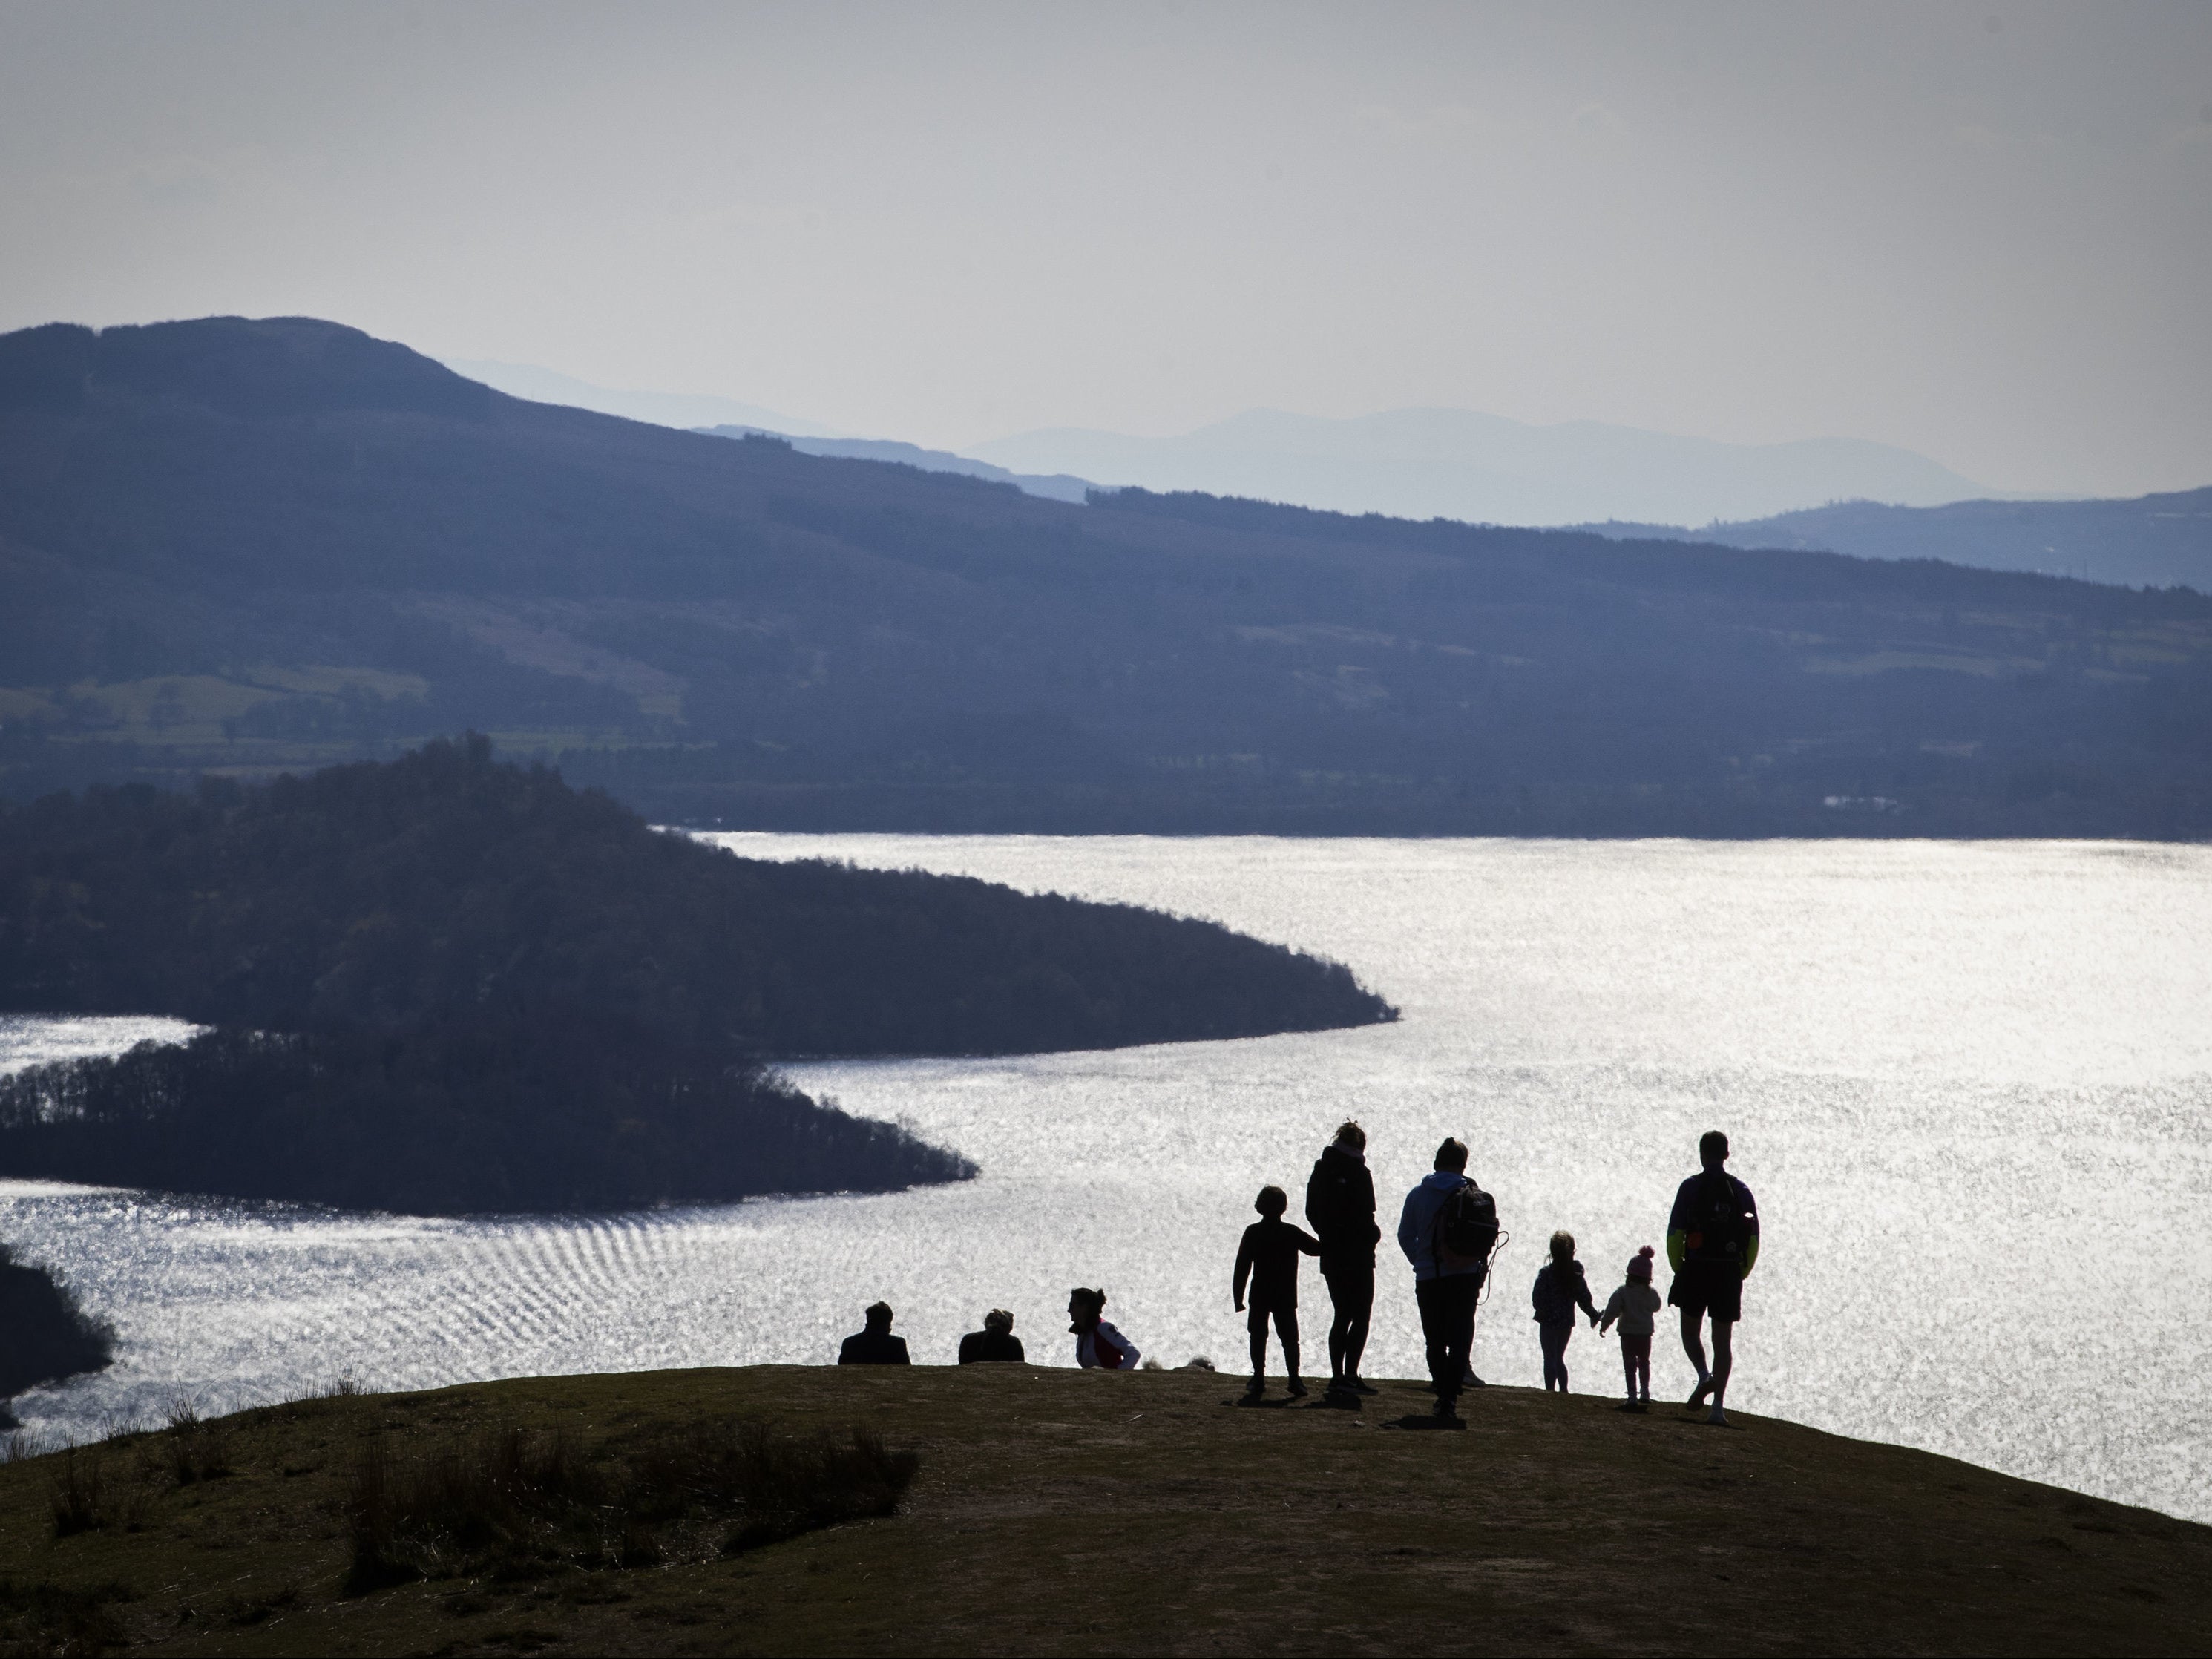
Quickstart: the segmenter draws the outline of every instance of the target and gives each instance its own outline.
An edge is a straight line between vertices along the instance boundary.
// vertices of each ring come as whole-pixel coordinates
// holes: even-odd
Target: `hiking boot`
[[[1350,1392],[1365,1395],[1375,1395],[1380,1392],[1377,1389],[1356,1375],[1352,1375],[1343,1379],[1342,1386]]]
[[[1723,1410],[1717,1404],[1711,1408],[1706,1419],[1707,1425],[1716,1426],[1733,1426],[1726,1418]]]
[[[1255,1401],[1264,1397],[1265,1391],[1264,1379],[1261,1376],[1255,1376],[1249,1380],[1244,1393],[1244,1398],[1248,1401]]]
[[[1455,1399],[1439,1397],[1432,1409],[1432,1418],[1440,1422],[1457,1422],[1459,1418],[1455,1407]]]
[[[1710,1376],[1701,1379],[1686,1400],[1686,1406],[1687,1409],[1695,1410],[1705,1405],[1715,1386]]]
[[[1286,1394],[1292,1398],[1306,1398],[1310,1392],[1301,1377],[1293,1376],[1289,1379],[1286,1387]]]

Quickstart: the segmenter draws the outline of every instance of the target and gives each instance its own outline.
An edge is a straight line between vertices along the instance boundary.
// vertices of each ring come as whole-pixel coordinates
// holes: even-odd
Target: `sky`
[[[1589,418],[1742,443],[1848,435],[1906,446],[1996,489],[2122,495],[2212,481],[2212,5],[1944,3],[1151,4],[779,4],[0,3],[0,327],[240,313],[330,317],[437,356],[534,363],[604,385],[731,396],[848,431],[956,448],[1042,425],[1170,434],[1256,406],[1331,416],[1442,405],[1543,422]]]

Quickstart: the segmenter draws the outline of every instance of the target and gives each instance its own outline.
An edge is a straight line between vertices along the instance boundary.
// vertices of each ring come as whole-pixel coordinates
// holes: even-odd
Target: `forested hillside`
[[[188,795],[132,786],[0,808],[0,1012],[165,1013],[216,1028],[186,1045],[38,1068],[0,1083],[0,1172],[428,1211],[599,1206],[797,1190],[891,1188],[971,1173],[965,1162],[894,1128],[817,1106],[762,1070],[762,1060],[790,1054],[1026,1052],[1325,1029],[1395,1017],[1343,969],[1205,922],[926,874],[745,860],[685,836],[657,832],[606,797],[572,791],[552,772],[500,763],[482,738],[255,787],[210,779]]]
[[[2212,832],[2212,599],[1944,566],[1334,515],[1212,498],[1123,492],[1076,507],[983,481],[670,430],[501,397],[398,346],[314,320],[212,320],[100,332],[56,326],[0,337],[0,791],[20,799],[93,781],[175,781],[392,753],[437,732],[476,726],[666,821],[766,827],[1180,831],[2200,836]]]
[[[1587,527],[1619,538],[1680,538],[1742,547],[1820,550],[1879,559],[1939,559],[1985,568],[2027,571],[2128,586],[2163,587],[2182,586],[2212,593],[2212,488],[2133,498],[2041,501],[1978,500],[1929,507],[1897,507],[1866,501],[1843,501],[1756,520],[1717,523],[1694,529],[1660,525],[1614,524]]]

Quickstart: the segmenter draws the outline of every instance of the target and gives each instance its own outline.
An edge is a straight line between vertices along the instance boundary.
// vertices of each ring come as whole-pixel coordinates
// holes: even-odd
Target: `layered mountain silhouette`
[[[0,337],[0,789],[19,798],[98,779],[178,782],[212,768],[248,775],[392,752],[470,726],[668,821],[794,828],[1550,834],[2207,834],[2212,814],[2212,599],[1938,564],[1350,515],[1129,489],[1073,507],[988,480],[696,434],[509,398],[395,344],[314,319],[210,319],[100,331],[58,325]]]
[[[1023,474],[956,453],[893,441],[793,436],[758,425],[724,424],[698,428],[705,433],[729,438],[782,437],[802,453],[910,466],[924,471],[947,472],[1011,484],[1026,494],[1080,504],[1097,486],[1085,479],[1066,474],[1045,475]]]
[[[1737,546],[1820,550],[1883,559],[1938,559],[1990,568],[2031,571],[2131,586],[2184,586],[2212,593],[2212,488],[2128,499],[2034,501],[1980,500],[1917,509],[1856,500],[1747,522],[1711,524],[1699,528],[1631,522],[1577,526],[1622,539],[1662,538]]]
[[[1990,495],[1989,490],[1912,452],[1863,441],[1832,438],[1765,445],[1731,444],[1585,421],[1540,426],[1457,409],[1407,409],[1341,421],[1257,410],[1175,437],[1144,438],[1071,428],[1032,432],[975,446],[975,456],[1021,472],[1076,474],[1104,485],[1245,496],[1334,511],[1508,525],[1557,526],[1602,519],[1693,523],[1760,516],[1845,498],[1925,505]]]

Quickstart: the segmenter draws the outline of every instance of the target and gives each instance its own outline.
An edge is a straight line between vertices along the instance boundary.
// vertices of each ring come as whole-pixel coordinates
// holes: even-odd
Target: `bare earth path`
[[[269,1653],[851,1653],[2212,1652],[2212,1529],[1937,1459],[1759,1418],[1717,1431],[1662,1402],[1646,1418],[1616,1413],[1611,1400],[1493,1389],[1469,1396],[1466,1433],[1427,1433],[1391,1426],[1428,1404],[1412,1384],[1390,1384],[1362,1411],[1229,1408],[1231,1379],[1182,1371],[1121,1376],[990,1365],[964,1370],[754,1368],[538,1379],[268,1409],[227,1420],[228,1476],[176,1485],[159,1433],[100,1450],[112,1491],[134,1493],[135,1519],[57,1540],[49,1499],[59,1461],[42,1457],[0,1468],[0,1650],[49,1650],[62,1635],[56,1591],[96,1592],[86,1632],[139,1651]],[[796,1428],[868,1425],[924,1460],[900,1513],[699,1565],[567,1573],[529,1583],[443,1580],[346,1597],[343,1486],[366,1437],[416,1447],[481,1425],[571,1425],[587,1443],[651,1423],[704,1415],[763,1419]]]

